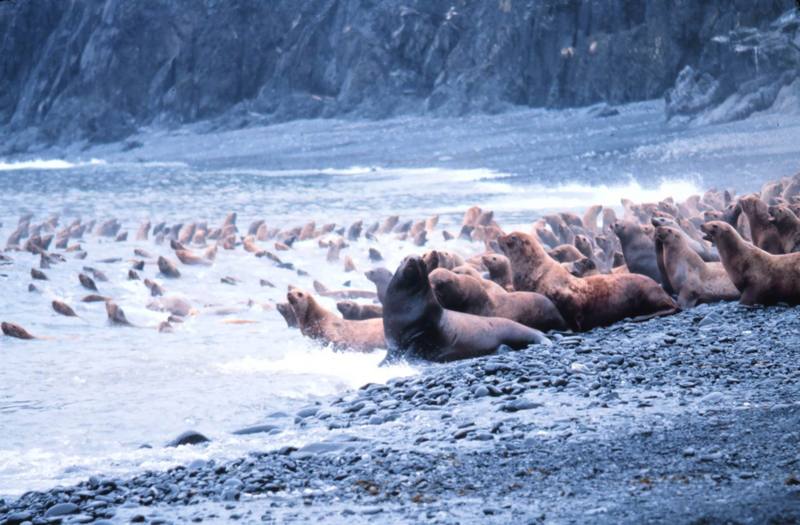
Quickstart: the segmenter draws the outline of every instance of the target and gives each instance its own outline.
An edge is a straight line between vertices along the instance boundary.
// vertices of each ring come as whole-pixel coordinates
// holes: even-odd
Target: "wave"
[[[0,161],[0,171],[40,170],[59,170],[79,168],[89,166],[97,166],[107,164],[103,160],[93,158],[86,162],[81,162],[73,163],[60,159],[38,159],[14,162],[6,162]]]

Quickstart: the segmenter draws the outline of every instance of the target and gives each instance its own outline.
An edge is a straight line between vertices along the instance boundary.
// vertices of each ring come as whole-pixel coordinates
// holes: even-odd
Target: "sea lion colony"
[[[653,203],[635,203],[622,198],[623,214],[620,218],[612,209],[593,205],[581,216],[570,212],[548,214],[534,222],[528,231],[505,232],[490,212],[474,206],[465,212],[460,232],[440,231],[445,242],[452,241],[453,250],[430,250],[406,257],[394,273],[380,265],[384,258],[377,248],[369,247],[369,261],[377,267],[364,272],[377,291],[349,289],[333,290],[314,280],[316,295],[335,299],[342,316],[322,306],[309,291],[290,286],[286,301],[274,305],[290,327],[296,327],[306,336],[341,350],[367,351],[388,347],[388,358],[415,357],[439,362],[492,353],[502,344],[518,349],[535,343],[550,343],[541,331],[560,330],[584,331],[628,318],[645,319],[669,314],[703,303],[737,300],[746,305],[800,302],[800,174],[764,184],[759,193],[738,197],[727,191],[710,190],[677,203],[672,197]],[[438,226],[438,217],[402,222],[395,216],[367,225],[359,220],[348,227],[310,222],[290,229],[269,228],[264,221],[255,221],[241,232],[233,212],[216,228],[203,221],[177,225],[142,223],[134,234],[138,246],[130,256],[100,262],[130,265],[128,280],[140,280],[154,299],[148,307],[165,312],[165,319],[155,328],[169,333],[186,316],[199,311],[185,300],[168,294],[168,279],[181,279],[181,266],[210,266],[226,250],[242,249],[280,269],[308,275],[282,259],[277,253],[291,250],[296,241],[315,241],[328,263],[344,265],[344,271],[357,271],[352,257],[341,252],[362,236],[371,242],[385,235],[409,242],[421,250]],[[70,257],[84,260],[88,256],[80,241],[90,234],[116,241],[128,240],[119,220],[61,223],[56,215],[36,224],[30,214],[20,218],[0,257],[1,264],[11,264],[15,251],[37,255],[39,268],[31,268],[30,292],[38,291],[35,282],[49,280],[46,270]],[[97,283],[108,280],[103,272],[87,265],[74,279],[88,292],[83,302],[104,302],[110,324],[132,326],[112,297],[100,295]],[[36,336],[14,322],[1,323],[5,336],[35,340]],[[53,300],[50,306],[59,314],[76,318],[75,310],[63,301]],[[150,254],[144,243],[152,241],[163,252],[169,245],[169,255]],[[237,284],[236,277],[225,277],[222,283]],[[273,286],[269,280],[261,279],[260,286]],[[470,253],[457,253],[466,246],[472,247]]]

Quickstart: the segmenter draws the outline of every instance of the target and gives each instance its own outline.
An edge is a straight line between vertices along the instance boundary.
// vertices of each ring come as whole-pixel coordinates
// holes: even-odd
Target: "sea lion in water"
[[[519,349],[535,343],[549,343],[548,339],[539,331],[509,320],[495,317],[483,317],[445,309],[438,302],[430,284],[426,267],[419,256],[409,256],[401,263],[388,286],[384,303],[384,330],[389,351],[387,357],[389,361],[406,357],[412,357],[439,362],[475,357],[492,353],[501,345],[505,344],[515,349]]]
[[[511,267],[508,258],[501,254],[486,254],[482,256],[482,263],[488,269],[490,279],[508,291],[513,291],[513,285]]]
[[[377,297],[376,292],[365,290],[330,290],[325,285],[320,282],[315,280],[313,284],[315,290],[320,296],[338,299],[351,299],[362,298],[373,299]]]
[[[731,225],[721,221],[712,221],[701,226],[701,230],[706,234],[706,238],[716,245],[722,259],[722,263],[732,282],[741,293],[740,302],[746,305],[762,304],[769,305],[783,302],[795,305],[800,304],[800,253],[774,255],[745,241]]]
[[[91,291],[99,291],[93,279],[86,275],[81,272],[78,277],[81,285],[85,288]]]
[[[595,327],[608,325],[628,317],[651,317],[676,313],[679,309],[677,305],[656,282],[645,276],[634,274],[595,275],[583,278],[574,277],[558,263],[549,257],[537,240],[531,236],[520,232],[515,232],[499,238],[500,245],[511,262],[515,290],[521,291],[534,291],[547,296],[556,306],[570,327],[576,330],[588,330]]]
[[[181,275],[174,263],[162,256],[159,256],[157,263],[159,270],[165,277],[170,278],[179,278]]]
[[[77,317],[77,315],[73,309],[70,306],[63,302],[58,300],[53,300],[51,304],[54,311],[64,316],[71,317]]]
[[[439,268],[430,273],[429,278],[438,302],[446,309],[487,317],[498,317],[505,318],[542,331],[567,329],[565,321],[554,304],[546,296],[533,292],[518,292],[491,294],[473,277],[466,275],[458,275],[447,269]]]
[[[277,303],[276,306],[277,311],[280,313],[286,322],[288,327],[293,328],[298,327],[297,319],[295,315],[294,311],[291,305],[287,302],[285,303]]]
[[[361,320],[377,318],[382,318],[383,314],[383,308],[379,305],[363,305],[351,300],[337,302],[337,307],[344,319],[351,320]]]
[[[618,221],[611,227],[620,241],[628,270],[632,273],[644,275],[661,284],[662,278],[656,258],[655,242],[645,231],[641,225],[631,221]]]
[[[678,296],[678,304],[683,308],[689,308],[701,303],[710,303],[714,302],[736,300],[740,295],[721,263],[707,263],[693,250],[689,246],[683,234],[678,230],[671,227],[661,226],[656,229],[656,239],[661,244],[664,268],[671,287]]]
[[[340,318],[317,303],[311,294],[299,289],[292,289],[287,294],[287,300],[291,305],[301,331],[305,336],[331,345],[338,350],[352,350],[366,352],[386,347],[382,319],[373,319],[354,321]]]
[[[111,324],[119,325],[124,326],[132,326],[130,322],[127,319],[122,309],[112,301],[108,300],[105,304],[107,316]]]
[[[187,249],[178,249],[174,251],[176,256],[184,265],[193,265],[210,266],[212,263],[212,261],[198,255]]]
[[[19,339],[28,340],[35,339],[35,337],[26,330],[20,326],[16,324],[7,322],[3,322],[0,324],[0,328],[3,334],[7,336]]]

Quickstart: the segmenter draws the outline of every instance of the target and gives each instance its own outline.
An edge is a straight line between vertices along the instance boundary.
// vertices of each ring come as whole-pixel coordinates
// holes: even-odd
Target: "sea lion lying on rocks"
[[[608,325],[628,317],[646,318],[674,313],[679,310],[678,306],[655,281],[643,275],[629,274],[596,275],[583,278],[574,277],[557,262],[550,258],[536,239],[524,233],[515,232],[499,238],[499,243],[512,265],[514,286],[516,290],[539,292],[553,301],[569,326],[576,330],[588,330],[595,327]]]
[[[332,345],[336,350],[352,350],[366,352],[381,348],[386,348],[382,319],[372,319],[355,321],[342,319],[318,304],[311,294],[299,289],[292,289],[287,294],[287,300],[292,307],[300,329],[304,336]]]
[[[429,278],[438,302],[446,309],[488,317],[499,317],[509,319],[524,325],[544,331],[567,329],[566,323],[556,307],[546,296],[533,292],[507,292],[491,294],[473,277],[468,275],[458,275],[447,269],[439,268],[430,273]]]
[[[701,229],[706,235],[707,239],[716,245],[722,259],[722,263],[732,282],[741,293],[740,302],[746,305],[762,304],[769,305],[783,302],[795,305],[800,304],[800,253],[774,255],[745,241],[731,225],[721,221],[712,221],[703,225]]]
[[[440,305],[431,287],[425,263],[419,256],[409,256],[401,263],[389,284],[384,302],[384,332],[389,350],[387,361],[409,357],[441,362],[475,357],[492,353],[501,345],[507,345],[516,350],[537,343],[549,344],[549,340],[539,331],[509,320],[495,317],[484,317],[448,310]]]

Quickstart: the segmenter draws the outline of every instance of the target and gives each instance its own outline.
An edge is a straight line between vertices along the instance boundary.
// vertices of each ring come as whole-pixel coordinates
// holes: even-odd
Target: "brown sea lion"
[[[555,260],[564,263],[576,261],[584,257],[584,256],[573,244],[562,244],[548,251],[549,256]]]
[[[630,273],[644,275],[661,284],[662,276],[658,268],[658,263],[656,257],[655,243],[645,230],[643,225],[628,220],[616,222],[612,227],[613,231],[619,238],[627,267]]]
[[[81,299],[81,302],[89,303],[98,302],[105,302],[109,300],[110,300],[110,298],[96,294],[89,294]]]
[[[783,253],[791,253],[800,251],[800,220],[790,207],[785,205],[769,206],[769,212],[771,217],[770,222],[774,224],[780,236]]]
[[[135,240],[138,241],[143,241],[148,240],[149,230],[150,232],[151,225],[150,221],[144,221],[140,226],[136,233]]]
[[[769,305],[785,302],[794,305],[800,304],[800,253],[774,255],[745,241],[732,226],[722,221],[713,221],[703,225],[701,229],[706,235],[708,240],[717,246],[724,267],[732,282],[741,293],[740,302],[746,305],[762,304]]]
[[[157,263],[159,270],[161,274],[168,278],[179,278],[181,275],[174,263],[162,256],[159,256]]]
[[[92,291],[99,291],[93,279],[90,277],[82,273],[80,273],[78,277],[81,285],[85,288]]]
[[[70,306],[63,302],[58,300],[53,300],[51,304],[54,311],[64,316],[71,317],[77,317],[77,315],[73,309]]]
[[[31,278],[35,280],[49,280],[45,273],[35,268],[31,268],[30,275],[31,273]]]
[[[465,263],[464,259],[456,253],[443,250],[430,250],[423,253],[422,258],[429,273],[437,268],[445,268],[450,270]]]
[[[210,266],[212,262],[204,257],[202,257],[187,249],[179,249],[174,251],[176,256],[184,265],[193,265]],[[161,263],[159,262],[159,269]],[[159,257],[159,261],[162,259]]]
[[[105,304],[108,319],[111,324],[123,326],[133,326],[127,319],[122,309],[112,301],[108,300]]]
[[[584,257],[581,259],[568,263],[562,263],[561,265],[569,271],[574,277],[587,277],[593,275],[597,275],[601,273],[593,259]]]
[[[322,296],[338,299],[350,299],[363,298],[372,299],[377,298],[376,292],[365,290],[330,290],[325,285],[320,282],[315,280],[313,283],[314,288],[317,293]]]
[[[775,224],[770,221],[770,216],[767,205],[761,199],[754,195],[750,195],[739,199],[739,205],[743,212],[747,217],[750,227],[750,232],[753,244],[761,249],[773,254],[779,254],[784,253],[780,234]]]
[[[678,304],[683,308],[691,308],[697,304],[736,300],[740,295],[721,263],[717,262],[706,263],[695,251],[690,248],[682,232],[672,227],[661,226],[656,229],[656,238],[662,247],[663,262],[666,275],[672,289],[677,295]]]
[[[26,340],[36,339],[36,337],[31,334],[26,330],[22,327],[16,324],[7,322],[0,323],[0,328],[3,334],[9,337]]]
[[[352,258],[348,255],[346,255],[344,259],[344,271],[347,273],[351,272],[356,271],[356,267],[355,263]]]
[[[162,286],[158,283],[146,277],[143,282],[150,292],[151,296],[155,297],[160,296],[164,294],[164,290]]]
[[[511,262],[515,290],[538,292],[548,297],[556,306],[570,327],[576,330],[587,330],[595,327],[608,325],[628,317],[650,317],[678,312],[678,306],[655,281],[645,276],[634,274],[593,275],[585,278],[576,278],[550,257],[536,239],[519,231],[499,238],[500,245]]]
[[[380,305],[368,305],[360,304],[354,301],[337,301],[337,308],[342,315],[344,319],[351,320],[361,320],[377,318],[382,318],[383,310]]]
[[[355,321],[340,318],[317,303],[311,294],[299,289],[295,289],[287,292],[287,299],[294,311],[301,332],[308,337],[331,345],[338,350],[352,350],[366,352],[381,348],[386,348],[382,319],[371,319]]]
[[[544,331],[567,329],[566,323],[554,304],[543,295],[533,292],[517,292],[493,294],[487,292],[478,280],[468,275],[459,275],[447,269],[439,268],[430,273],[429,279],[439,303],[446,309],[488,317],[499,317],[513,320],[524,325]]]
[[[495,317],[483,317],[445,309],[439,304],[431,287],[426,266],[419,256],[409,256],[400,264],[387,289],[384,305],[384,330],[389,351],[387,360],[392,361],[409,357],[441,362],[480,356],[495,352],[500,345],[507,345],[516,350],[537,343],[551,344],[549,340],[539,331],[507,319]]]
[[[490,279],[508,291],[513,291],[513,282],[510,262],[507,257],[501,254],[484,254],[482,257],[482,263],[488,269]]]

